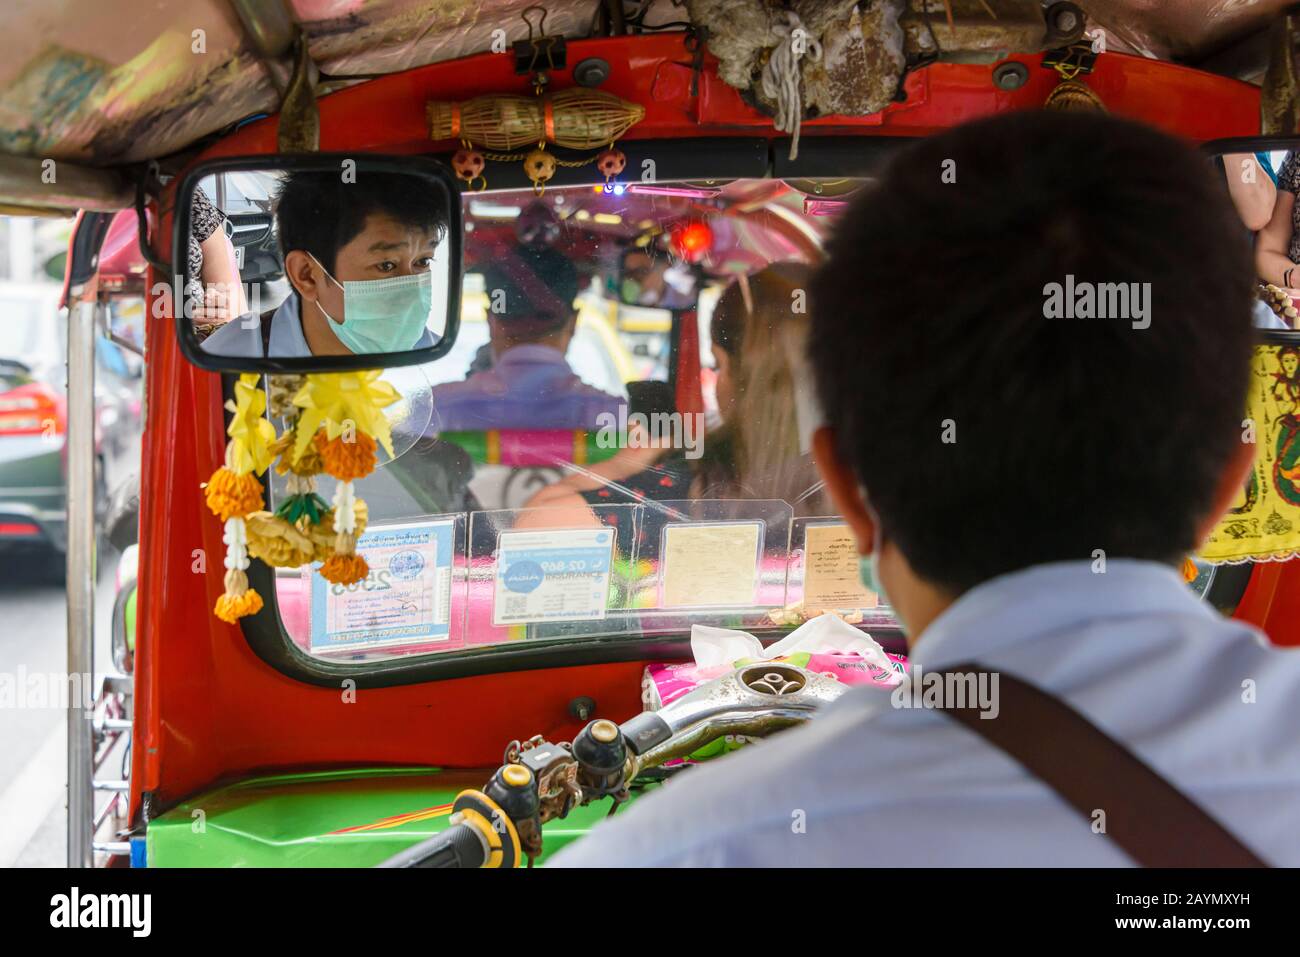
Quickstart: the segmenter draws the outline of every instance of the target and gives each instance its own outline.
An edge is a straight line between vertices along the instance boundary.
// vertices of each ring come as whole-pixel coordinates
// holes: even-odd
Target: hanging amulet
[[[451,164],[458,178],[470,184],[483,174],[486,160],[482,152],[476,149],[468,148],[461,148],[451,157]]]
[[[608,182],[623,172],[626,166],[626,156],[621,150],[611,147],[600,152],[595,159],[596,167]]]
[[[543,189],[545,184],[554,176],[557,166],[556,158],[544,149],[538,148],[530,152],[525,158],[523,164],[526,173],[533,183],[536,192],[540,193]]]

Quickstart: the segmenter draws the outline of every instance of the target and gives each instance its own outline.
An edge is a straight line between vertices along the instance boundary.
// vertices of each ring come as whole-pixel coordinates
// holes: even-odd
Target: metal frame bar
[[[68,320],[67,459],[67,674],[92,677],[93,665],[95,559],[94,353],[97,303],[82,301],[70,304]],[[67,862],[69,867],[94,866],[92,845],[94,805],[93,772],[93,712],[87,709],[84,700],[70,700],[67,714],[68,748],[67,808]]]

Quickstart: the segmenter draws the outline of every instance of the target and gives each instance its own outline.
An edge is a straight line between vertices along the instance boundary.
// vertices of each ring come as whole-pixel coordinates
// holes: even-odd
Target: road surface
[[[65,866],[66,766],[65,710],[47,703],[43,707],[35,695],[22,695],[12,704],[0,707],[0,866]],[[18,686],[66,674],[66,594],[63,586],[42,578],[38,562],[12,556],[0,558],[0,673]],[[96,644],[94,664],[97,672],[111,666],[110,628],[118,554],[105,543],[96,591]]]

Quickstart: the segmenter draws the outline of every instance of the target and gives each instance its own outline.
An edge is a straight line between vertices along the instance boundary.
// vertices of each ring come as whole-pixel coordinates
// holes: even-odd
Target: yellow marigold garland
[[[380,371],[354,373],[270,377],[270,413],[286,421],[280,436],[267,418],[268,398],[255,374],[242,375],[236,385],[236,399],[226,405],[232,413],[225,465],[214,473],[204,488],[207,505],[225,524],[225,590],[214,608],[218,618],[231,623],[262,608],[262,597],[249,587],[246,573],[250,556],[276,567],[298,567],[314,561],[322,562],[321,575],[333,583],[352,584],[368,576],[368,564],[354,549],[368,522],[367,504],[355,496],[353,481],[373,472],[380,443],[392,454],[388,423],[382,410],[400,397],[390,385],[379,380]],[[276,472],[287,477],[289,495],[274,513],[265,510],[261,482],[256,478],[274,462]],[[324,471],[338,481],[332,508],[316,495],[314,476]]]
[[[315,542],[310,535],[286,520],[268,511],[259,511],[246,516],[248,554],[274,567],[294,568],[310,563],[315,556]]]
[[[334,511],[330,510],[322,518],[321,522],[312,528],[310,533],[315,549],[314,556],[315,560],[324,563],[333,554],[337,535],[334,524]],[[356,499],[354,505],[355,536],[360,537],[364,532],[368,522],[368,509],[364,500]]]
[[[226,546],[224,592],[218,599],[214,611],[221,620],[234,624],[239,618],[261,611],[262,598],[249,585],[246,573],[249,564],[246,518],[263,506],[262,487],[256,476],[267,469],[274,457],[269,445],[275,440],[274,426],[265,418],[266,396],[259,386],[259,375],[243,374],[235,384],[235,398],[225,406],[233,415],[226,432],[230,437],[225,454],[225,464],[214,473],[204,487],[205,500],[210,510],[224,522],[223,540]]]
[[[292,401],[301,409],[291,455],[298,462],[313,449],[319,457],[323,471],[338,480],[329,516],[334,532],[332,551],[322,559],[321,575],[334,584],[351,584],[363,580],[369,573],[368,564],[356,551],[357,540],[364,528],[364,502],[356,498],[353,481],[371,473],[376,465],[377,448],[381,444],[391,457],[393,453],[389,423],[382,410],[401,398],[392,386],[380,380],[381,370],[310,375]]]

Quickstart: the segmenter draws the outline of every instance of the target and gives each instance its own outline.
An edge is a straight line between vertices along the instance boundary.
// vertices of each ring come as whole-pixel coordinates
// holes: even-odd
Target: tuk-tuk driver
[[[566,255],[550,246],[513,243],[483,267],[489,339],[493,360],[489,368],[476,371],[463,381],[443,383],[433,388],[434,405],[442,430],[541,429],[549,430],[598,429],[605,414],[617,416],[626,399],[607,393],[583,381],[565,359],[576,329],[580,283],[576,267]]]
[[[275,198],[275,217],[284,270],[293,291],[276,310],[260,315],[250,313],[228,322],[202,344],[212,354],[244,358],[330,356],[400,352],[433,346],[435,339],[427,327],[433,304],[432,261],[445,232],[447,214],[438,196],[410,176],[367,171],[346,183],[338,172],[290,173]]]
[[[907,149],[837,225],[811,293],[809,352],[825,423],[814,436],[814,454],[830,494],[856,538],[863,582],[887,598],[908,638],[911,674],[901,693],[852,687],[811,722],[683,773],[557,853],[560,866],[1122,866],[1216,848],[1215,863],[1251,858],[1280,867],[1300,864],[1300,653],[1273,646],[1253,625],[1226,617],[1190,590],[1179,568],[1237,497],[1258,448],[1242,432],[1252,357],[1252,262],[1240,222],[1202,155],[1162,133],[1117,118],[1079,113],[1015,112],[934,135]],[[1064,319],[1047,301],[1068,279],[1072,284],[1148,284],[1146,314]],[[1079,748],[1078,725],[1037,721],[1016,690],[1026,684],[1111,739],[1107,750]],[[986,679],[962,721],[937,708],[961,708],[951,682],[932,695],[945,670]],[[1164,844],[1159,856],[1128,853],[1144,841]],[[1005,745],[1014,734],[1028,744],[1017,759]]]

